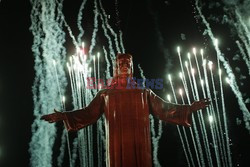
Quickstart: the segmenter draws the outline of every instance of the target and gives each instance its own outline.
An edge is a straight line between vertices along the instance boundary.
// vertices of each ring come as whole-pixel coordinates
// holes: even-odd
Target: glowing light
[[[177,50],[178,54],[180,54],[180,47],[178,45]]]
[[[69,63],[67,62],[66,64],[69,71],[71,70]]]
[[[76,49],[77,54],[78,56],[81,52],[80,48],[78,46]]]
[[[216,37],[214,40],[214,45],[217,46],[218,46],[218,39]]]
[[[81,45],[82,45],[82,50],[81,48],[82,52],[81,52],[84,56],[85,54],[85,48],[84,50],[85,46],[85,43],[83,41]]]
[[[195,71],[193,67],[191,70],[192,75],[194,75]]]
[[[77,81],[77,87],[80,88],[81,86],[80,80],[78,83]]]
[[[168,93],[167,98],[170,103],[171,101],[171,97]]]
[[[169,81],[171,81],[171,75],[169,73],[168,76]]]
[[[188,51],[187,56],[189,60],[190,58],[190,53]]]
[[[182,89],[179,89],[179,93],[182,97],[183,92]]]
[[[193,48],[193,54],[196,55],[196,48]]]
[[[183,76],[182,71],[181,73],[180,71],[179,76],[182,80]]]
[[[222,73],[222,70],[220,68],[218,71],[219,75],[223,74]]]
[[[201,82],[201,85],[204,85],[204,80],[202,78],[200,82]]]
[[[207,62],[205,58],[203,61],[203,64],[201,65],[205,66]]]
[[[62,98],[62,102],[65,103],[65,99],[66,100],[64,95]]]
[[[95,56],[94,54],[93,59],[95,62]]]
[[[230,84],[230,80],[227,76],[225,79],[225,81],[229,84]]]
[[[208,116],[208,119],[211,124],[214,120],[212,116],[210,116],[212,115]]]
[[[87,55],[84,54],[83,56],[83,60],[85,63],[87,59]]]
[[[202,48],[200,51],[201,56],[202,55],[203,55],[204,52]]]
[[[211,61],[209,61],[208,64],[210,70],[212,70],[212,68],[213,62]]]
[[[99,59],[100,55],[99,51],[97,54],[97,58]]]
[[[189,62],[185,61],[185,66],[188,67],[188,63]]]
[[[52,60],[53,62],[54,67],[56,64],[56,62],[54,59]]]

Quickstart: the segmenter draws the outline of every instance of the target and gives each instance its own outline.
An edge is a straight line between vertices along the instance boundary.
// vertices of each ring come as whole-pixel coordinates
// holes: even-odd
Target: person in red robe
[[[149,115],[151,114],[157,118],[168,123],[177,124],[175,125],[191,126],[191,121],[192,113],[195,111],[206,108],[210,103],[208,99],[193,102],[191,105],[181,105],[167,102],[155,94],[152,90],[147,88],[129,87],[128,80],[133,81],[133,65],[132,56],[129,54],[118,54],[117,56],[113,79],[110,86],[106,89],[100,90],[87,107],[77,110],[69,112],[57,112],[43,116],[40,118],[51,123],[60,121],[64,121],[68,131],[76,131],[89,125],[96,123],[99,118],[104,114],[107,137],[106,142],[107,151],[106,160],[106,167],[152,167],[150,124]]]

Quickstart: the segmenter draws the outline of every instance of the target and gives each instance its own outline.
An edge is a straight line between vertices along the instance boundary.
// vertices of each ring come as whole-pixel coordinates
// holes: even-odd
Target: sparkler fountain
[[[31,29],[34,36],[34,42],[32,48],[34,54],[36,75],[33,88],[34,100],[35,107],[34,112],[35,118],[32,128],[33,135],[30,143],[31,163],[32,166],[53,166],[54,143],[58,133],[55,125],[48,124],[39,120],[41,115],[46,114],[55,108],[65,111],[67,107],[65,100],[72,99],[73,109],[81,108],[87,105],[101,88],[99,79],[106,79],[110,78],[110,67],[116,52],[125,52],[122,40],[122,33],[118,34],[114,31],[108,21],[108,16],[105,11],[101,0],[94,0],[94,28],[88,53],[84,43],[80,46],[78,46],[85,33],[82,26],[83,11],[88,0],[83,0],[78,14],[77,23],[80,32],[76,40],[63,14],[63,1],[58,0],[54,1],[46,0],[42,2],[38,0],[32,0],[31,22],[32,21]],[[248,130],[249,113],[244,103],[231,68],[221,53],[217,39],[214,36],[208,23],[202,13],[197,0],[195,6],[204,23],[207,27],[208,34],[214,43],[217,61],[216,63],[209,61],[209,57],[204,58],[204,50],[201,49],[199,54],[194,47],[191,53],[187,53],[187,60],[183,61],[186,58],[182,55],[180,47],[177,48],[177,54],[180,64],[180,69],[179,78],[173,78],[169,73],[168,77],[171,93],[175,103],[190,104],[192,100],[199,100],[203,98],[211,98],[211,106],[204,112],[200,111],[192,117],[193,124],[193,128],[177,127],[178,132],[188,166],[233,166],[230,148],[229,130],[227,126],[227,122],[226,109],[223,86],[223,70],[220,64],[222,62],[228,77],[227,81],[236,95],[242,111],[243,111]],[[63,166],[67,154],[70,167],[76,166],[78,159],[80,166],[103,166],[105,158],[106,146],[104,145],[108,132],[105,128],[104,118],[100,118],[96,125],[80,130],[75,138],[71,136],[64,130],[62,131],[60,152],[57,158],[57,162],[58,166]],[[153,164],[160,167],[160,163],[157,157],[160,138],[163,130],[163,125],[160,120],[156,129],[154,118],[150,115],[151,125],[151,134],[153,145]],[[66,33],[62,30],[65,26],[76,49],[76,53],[69,58],[69,62],[66,64],[66,49],[64,45]],[[96,49],[99,26],[101,26],[108,45],[108,51],[102,43],[103,49],[99,54]],[[248,52],[245,53],[243,46],[239,41],[235,41],[242,54],[247,66],[249,66]],[[97,85],[96,89],[86,89],[89,77],[95,77]],[[238,10],[236,10],[236,15],[240,23],[244,26]],[[173,86],[176,82],[181,83],[183,88]],[[94,161],[96,153],[98,156],[97,165]],[[243,35],[241,35],[242,42],[246,40]],[[168,93],[167,100],[172,101]],[[140,67],[142,78],[145,78],[142,71]],[[248,42],[244,42],[244,46],[248,46]],[[68,72],[64,71],[66,65]],[[245,31],[249,30],[244,27]]]
[[[225,104],[223,100],[219,102],[217,96],[217,89],[220,89],[221,93],[221,99],[224,99],[223,94],[223,89],[221,85],[215,86],[214,77],[221,78],[221,70],[218,71],[218,76],[214,76],[213,71],[213,65],[212,61],[207,62],[204,58],[204,51],[201,49],[199,57],[196,53],[196,49],[193,48],[193,56],[189,53],[187,54],[188,62],[183,63],[181,54],[180,53],[180,47],[177,47],[177,51],[180,63],[181,71],[179,76],[183,84],[183,88],[179,89],[174,89],[171,75],[168,75],[168,79],[171,87],[172,93],[174,97],[175,103],[179,103],[176,96],[177,92],[174,90],[179,90],[179,95],[183,104],[187,100],[189,104],[191,99],[199,99],[199,97],[212,99],[211,105],[204,114],[201,112],[197,114],[195,118],[192,118],[194,124],[193,128],[186,129],[183,127],[181,131],[178,126],[177,129],[181,140],[185,155],[187,159],[188,165],[193,166],[213,166],[216,164],[220,166],[232,166],[231,158],[231,154],[229,146],[229,142],[227,124],[227,120],[224,112],[225,108]],[[195,61],[196,65],[196,70],[192,65],[192,61]],[[183,89],[185,90],[186,98],[183,97]],[[201,84],[197,84],[196,79],[197,77]],[[183,65],[184,63],[187,71],[184,71]],[[210,76],[206,75],[208,70],[210,71]],[[197,162],[194,162],[193,156],[195,156]],[[200,69],[203,68],[203,76]],[[198,76],[194,75],[197,70]],[[212,153],[216,154],[214,159]],[[225,123],[222,126],[221,120]],[[191,136],[190,140],[186,136]],[[206,120],[204,120],[205,117],[209,118]],[[188,131],[190,135],[187,135],[187,131]],[[194,137],[193,131],[196,133]],[[189,150],[194,150],[193,153]],[[170,97],[168,94],[168,100]],[[210,143],[212,143],[212,149]],[[192,148],[190,149],[190,143]],[[189,81],[188,85],[187,79]],[[221,105],[219,108],[219,103]],[[198,120],[198,124],[196,123]]]

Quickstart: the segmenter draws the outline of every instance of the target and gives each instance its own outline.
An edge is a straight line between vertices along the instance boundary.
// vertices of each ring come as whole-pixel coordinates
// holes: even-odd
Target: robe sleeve
[[[149,103],[149,107],[152,114],[157,118],[165,122],[173,124],[185,126],[190,127],[192,122],[192,113],[190,105],[183,105],[171,103],[169,103],[165,101],[154,93],[152,90],[147,90],[148,95],[147,93]]]
[[[75,131],[85,127],[94,123],[98,120],[103,113],[104,111],[104,99],[103,99],[101,91],[94,97],[94,98],[87,107],[81,109],[68,112],[66,112],[64,113],[66,118],[64,121],[66,127],[68,131]]]

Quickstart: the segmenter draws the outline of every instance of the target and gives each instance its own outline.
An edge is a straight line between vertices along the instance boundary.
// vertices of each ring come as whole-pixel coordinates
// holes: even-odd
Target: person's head
[[[133,64],[132,55],[128,54],[120,54],[120,52],[117,56],[115,65],[114,70],[114,76],[127,77],[132,77],[133,73]]]

